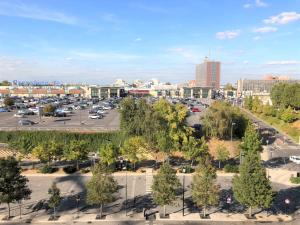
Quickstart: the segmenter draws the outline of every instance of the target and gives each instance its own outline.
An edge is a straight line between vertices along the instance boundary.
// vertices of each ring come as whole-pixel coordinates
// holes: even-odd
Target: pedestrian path
[[[151,168],[147,168],[146,171],[146,194],[148,194],[152,193],[152,189],[153,175],[153,170]]]
[[[156,225],[155,221],[151,220],[147,220],[146,222],[145,220],[145,225]]]

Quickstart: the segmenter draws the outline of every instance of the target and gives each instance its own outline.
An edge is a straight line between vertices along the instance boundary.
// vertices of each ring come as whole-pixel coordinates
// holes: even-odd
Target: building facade
[[[218,61],[212,61],[207,58],[205,58],[204,62],[196,65],[196,86],[205,87],[211,87],[215,89],[219,89],[220,87],[220,79],[221,67],[221,63]]]

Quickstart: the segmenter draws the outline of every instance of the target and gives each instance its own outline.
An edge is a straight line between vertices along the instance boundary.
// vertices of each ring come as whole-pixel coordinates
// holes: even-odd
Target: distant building
[[[238,80],[237,87],[237,95],[241,97],[252,96],[256,96],[265,104],[267,103],[272,104],[270,97],[270,93],[273,86],[279,83],[300,83],[300,80],[295,80],[289,79],[286,77],[274,77],[268,76],[263,79],[252,80],[248,79],[242,79]]]
[[[210,60],[206,57],[203,63],[199,64],[196,65],[196,86],[203,87],[211,87],[215,89],[219,89],[220,87],[220,81],[221,63],[218,61],[214,61]]]

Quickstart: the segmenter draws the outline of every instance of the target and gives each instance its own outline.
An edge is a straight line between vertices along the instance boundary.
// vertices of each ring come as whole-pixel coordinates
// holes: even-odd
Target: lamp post
[[[288,198],[287,197],[284,201],[285,205],[285,213],[286,215],[288,210],[287,209],[290,203],[290,199]]]
[[[183,170],[183,176],[182,191],[182,214],[184,218],[185,212],[185,203],[184,205],[185,198],[185,173],[184,175],[185,171],[185,167]]]
[[[232,141],[233,138],[233,126],[237,124],[234,122],[232,122],[231,125],[231,143],[233,140]]]
[[[126,167],[125,182],[125,214],[127,217],[127,201],[128,195],[127,197],[128,193],[128,189],[127,191],[128,186],[127,179],[127,160],[126,162]]]
[[[77,217],[75,218],[79,218],[79,204],[80,200],[80,196],[79,193],[76,197],[76,203],[77,213]]]

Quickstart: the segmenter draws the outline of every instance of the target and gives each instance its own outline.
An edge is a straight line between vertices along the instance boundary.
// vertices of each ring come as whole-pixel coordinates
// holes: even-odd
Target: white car
[[[15,116],[14,117],[20,118],[24,118],[26,116],[22,113],[17,113],[13,115]]]
[[[108,110],[113,109],[109,106],[103,106],[104,111],[105,110]]]
[[[290,155],[289,160],[297,164],[300,164],[300,156],[291,156]]]
[[[98,109],[97,114],[106,114],[107,112],[103,110],[99,110]]]
[[[89,115],[89,118],[92,119],[99,119],[103,118],[103,116],[98,114],[93,114]]]

